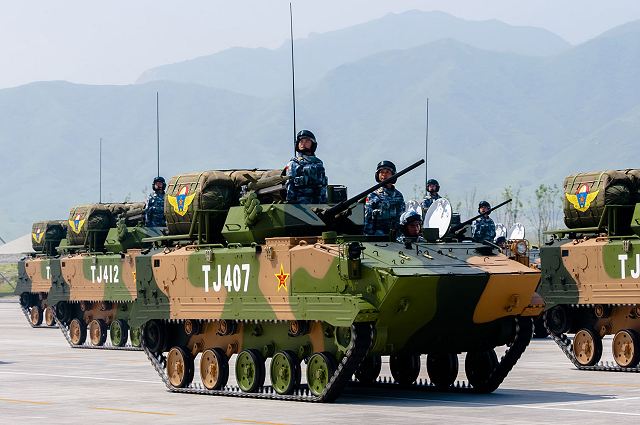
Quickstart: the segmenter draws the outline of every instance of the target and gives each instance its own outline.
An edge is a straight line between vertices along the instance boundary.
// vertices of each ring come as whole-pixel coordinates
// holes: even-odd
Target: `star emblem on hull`
[[[288,291],[286,281],[289,276],[289,274],[288,273],[284,273],[283,265],[281,263],[280,268],[280,272],[279,274],[275,274],[275,276],[278,280],[278,288],[277,286],[278,293],[283,287],[285,291]]]

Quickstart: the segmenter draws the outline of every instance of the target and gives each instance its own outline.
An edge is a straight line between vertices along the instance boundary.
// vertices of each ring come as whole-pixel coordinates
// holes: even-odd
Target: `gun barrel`
[[[426,160],[422,159],[398,172],[389,178],[382,181],[362,192],[323,211],[320,218],[326,218],[330,219],[334,217],[338,214],[346,210],[353,204],[374,191],[383,186],[390,183],[394,183],[398,177],[400,177],[405,174],[423,164]]]
[[[485,214],[479,214],[453,227],[449,230],[449,234],[457,231],[461,229],[474,221],[479,218]],[[513,199],[509,199],[492,208],[491,207],[487,213],[489,213],[511,202],[512,200]]]

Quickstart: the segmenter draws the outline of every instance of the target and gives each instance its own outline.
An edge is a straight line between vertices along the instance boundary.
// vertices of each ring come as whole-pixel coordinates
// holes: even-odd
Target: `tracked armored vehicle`
[[[640,372],[640,269],[640,170],[611,170],[592,173],[584,173],[568,176],[564,182],[564,219],[568,229],[549,232],[553,239],[540,249],[542,275],[539,290],[546,302],[545,325],[559,346],[578,369],[589,370]],[[612,347],[613,358],[601,362],[603,347],[602,337],[613,334]]]
[[[143,238],[161,235],[161,228],[142,227],[143,203],[125,203],[120,204],[93,204],[74,207],[70,212],[67,238],[57,249],[62,254],[51,262],[52,284],[49,296],[49,304],[55,307],[56,320],[69,344],[76,348],[139,349],[140,330],[129,326],[130,311],[137,294],[135,283],[135,258],[145,246]]]
[[[132,325],[143,327],[142,347],[170,391],[205,394],[312,401],[333,401],[345,385],[384,385],[452,391],[492,392],[500,385],[529,343],[532,335],[532,317],[542,311],[542,301],[534,295],[540,273],[505,257],[492,246],[446,239],[425,243],[399,243],[383,237],[363,237],[362,212],[356,201],[367,195],[367,191],[347,200],[345,188],[329,187],[329,206],[281,203],[283,178],[277,170],[270,172],[239,172],[248,183],[239,186],[235,176],[216,171],[172,177],[165,206],[169,236],[153,239],[158,246],[135,257],[138,295],[131,316]],[[466,353],[465,368],[468,384],[463,389],[453,386],[458,374],[458,353]],[[390,356],[391,378],[382,383],[379,377],[382,355]],[[426,368],[431,382],[418,385],[422,354],[427,354]],[[493,348],[508,344],[504,357],[499,361]],[[233,361],[237,386],[227,384]],[[206,199],[216,200],[216,206],[205,206]]]
[[[43,221],[32,224],[31,241],[35,253],[18,261],[18,280],[13,294],[18,295],[21,309],[31,327],[56,327],[54,311],[48,300],[48,295],[52,284],[51,271],[51,259],[57,255],[56,248],[65,237],[67,229],[63,221]]]

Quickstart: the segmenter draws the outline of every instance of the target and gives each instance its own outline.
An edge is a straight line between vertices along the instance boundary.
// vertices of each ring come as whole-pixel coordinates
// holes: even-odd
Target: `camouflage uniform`
[[[496,234],[496,230],[494,222],[489,216],[484,216],[477,219],[474,224],[473,239],[474,240],[479,242],[485,240],[492,242],[494,241]]]
[[[166,222],[164,214],[164,192],[159,193],[154,191],[154,193],[150,194],[147,201],[145,205],[145,223],[147,227],[162,227],[166,226]]]
[[[326,176],[322,160],[314,155],[309,155],[298,153],[287,165],[286,170],[286,174],[289,178],[286,183],[286,202],[307,204],[326,203],[327,199],[327,186],[328,180]]]
[[[403,196],[400,191],[393,188],[382,187],[367,196],[365,207],[364,230],[364,235],[388,235],[391,230],[398,230],[400,216],[405,210],[405,205]]]
[[[429,193],[423,200],[421,204],[422,209],[423,213],[427,211],[434,201],[441,198],[442,197],[438,194],[432,195]]]

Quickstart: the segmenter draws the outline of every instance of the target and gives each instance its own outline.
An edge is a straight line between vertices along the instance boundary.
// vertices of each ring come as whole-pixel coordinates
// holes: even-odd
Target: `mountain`
[[[424,12],[415,10],[397,14],[389,14],[379,19],[344,29],[321,34],[315,34],[295,41],[296,82],[301,88],[319,80],[329,71],[339,66],[388,50],[412,48],[442,39],[452,39],[481,49],[535,56],[546,56],[556,54],[570,48],[569,44],[557,35],[539,28],[511,26],[496,20],[482,21],[468,21],[440,12]],[[138,83],[161,80],[166,80],[193,83],[226,89],[254,96],[270,96],[288,94],[290,90],[290,44],[287,40],[279,49],[251,48],[231,48],[218,53],[178,63],[156,67],[145,72],[138,79]]]
[[[313,129],[319,139],[318,156],[324,160],[331,184],[347,184],[351,195],[371,185],[376,162],[388,158],[401,168],[424,156],[426,98],[430,99],[428,174],[439,179],[443,193],[456,202],[475,197],[496,201],[505,186],[522,187],[521,196],[529,200],[538,184],[561,184],[563,176],[578,171],[633,167],[640,125],[640,84],[633,71],[640,68],[640,29],[632,24],[623,31],[613,31],[552,56],[534,56],[480,49],[452,39],[443,39],[411,48],[382,51],[332,69],[298,93],[297,127]],[[89,86],[58,82],[37,83],[0,91],[0,165],[5,186],[5,202],[0,203],[0,235],[7,240],[27,232],[32,221],[66,217],[72,205],[98,201],[98,138],[103,137],[103,201],[143,200],[155,174],[155,93],[160,92],[161,173],[167,177],[183,172],[221,168],[252,167],[281,168],[292,154],[291,106],[288,97],[258,97],[191,83],[160,81],[126,86]],[[423,167],[401,179],[398,184],[408,200],[423,186]]]

